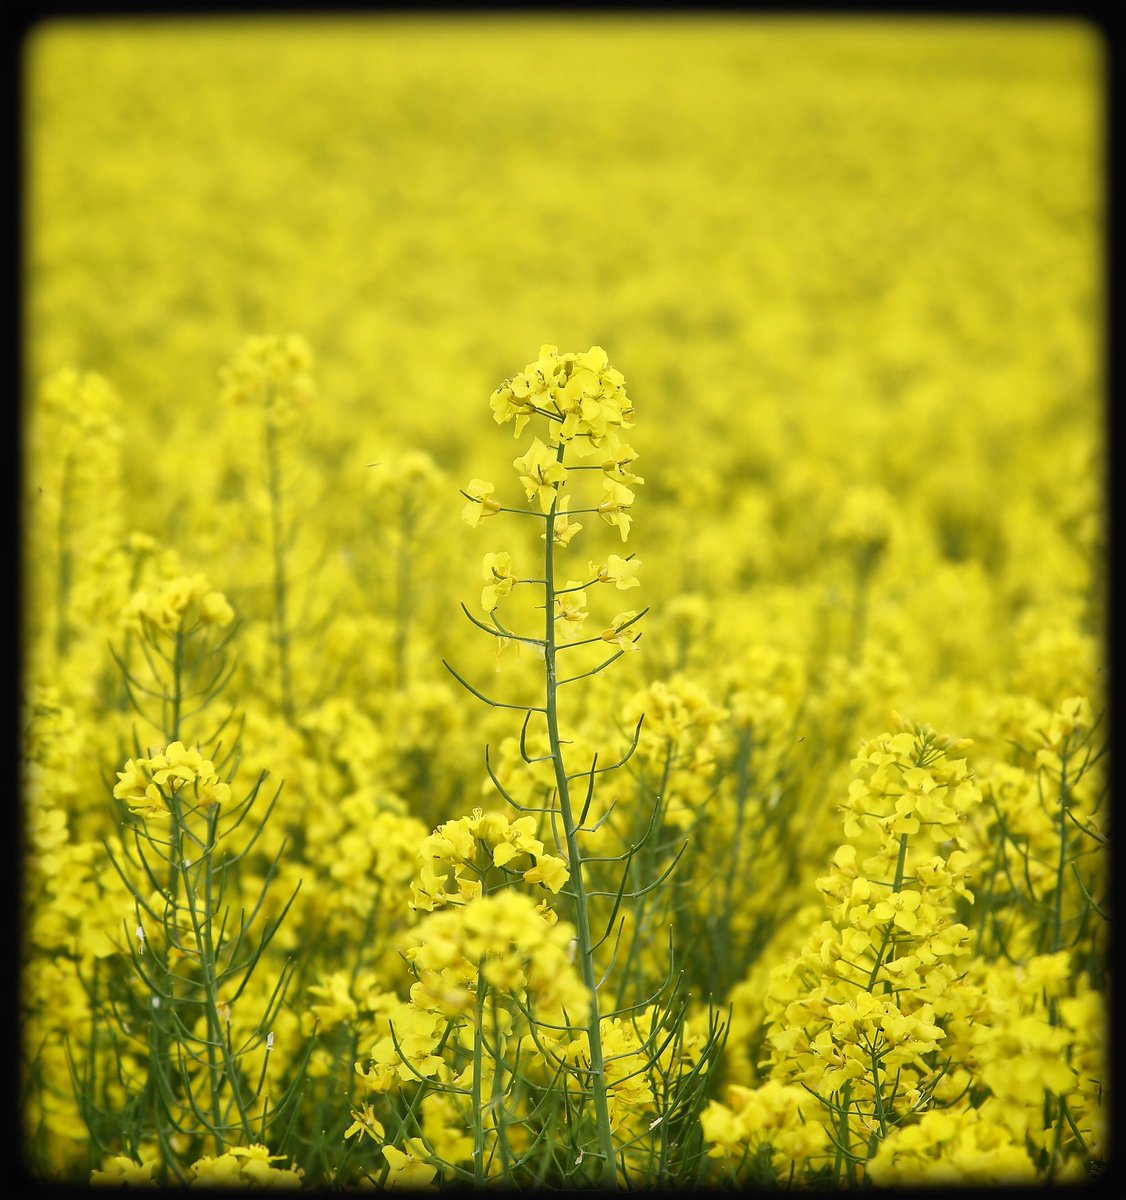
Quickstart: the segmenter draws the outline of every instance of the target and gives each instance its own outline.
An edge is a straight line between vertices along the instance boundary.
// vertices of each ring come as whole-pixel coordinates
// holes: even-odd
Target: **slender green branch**
[[[554,525],[558,503],[557,493],[546,519],[544,587],[545,607],[545,712],[559,804],[565,834],[575,906],[578,959],[590,1002],[588,1032],[591,1072],[591,1084],[602,1167],[602,1185],[615,1190],[617,1186],[616,1158],[609,1110],[607,1082],[603,1056],[597,982],[595,977],[594,950],[583,872],[583,858],[569,793],[569,780],[560,740],[557,698],[556,641],[555,623],[556,615]],[[562,465],[566,444],[560,441],[556,460]]]

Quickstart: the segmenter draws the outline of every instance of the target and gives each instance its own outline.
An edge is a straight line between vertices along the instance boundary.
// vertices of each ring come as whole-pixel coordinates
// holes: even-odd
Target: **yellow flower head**
[[[544,444],[539,438],[535,438],[525,455],[514,460],[514,464],[529,500],[538,499],[544,515],[549,512],[556,497],[558,486],[566,480],[567,474],[566,468],[558,461],[557,455]]]
[[[263,409],[268,422],[280,427],[289,424],[301,409],[312,401],[315,391],[312,377],[313,357],[308,344],[298,335],[268,335],[248,337],[241,345],[231,363],[220,370],[221,399],[224,403],[257,405]]]
[[[638,558],[625,559],[615,554],[610,554],[605,563],[600,564],[589,562],[588,567],[591,576],[604,583],[612,583],[620,590],[626,590],[632,587],[639,586],[640,582],[635,575],[642,564]]]
[[[554,543],[561,546],[566,546],[583,527],[581,523],[571,520],[568,512],[571,499],[570,495],[563,495],[558,501],[555,517],[552,527],[552,538]],[[541,540],[547,540],[547,530],[540,535]]]
[[[354,1121],[345,1132],[343,1137],[347,1139],[359,1133],[361,1138],[365,1135],[378,1142],[383,1140],[385,1133],[383,1125],[374,1115],[371,1103],[362,1106],[359,1110],[353,1109],[351,1113]]]
[[[588,614],[585,608],[586,594],[579,581],[568,580],[565,589],[556,595],[556,621],[561,623],[559,628],[565,636],[572,636],[579,631]]]
[[[404,1187],[423,1187],[429,1184],[437,1174],[437,1168],[427,1162],[425,1146],[420,1138],[410,1138],[405,1141],[405,1151],[390,1145],[385,1145],[382,1150],[389,1169],[383,1185],[389,1188]]]
[[[462,509],[462,519],[475,529],[485,517],[496,515],[503,507],[491,497],[496,487],[490,482],[475,478],[468,485],[465,491],[470,498]]]
[[[597,507],[598,514],[602,520],[618,529],[623,542],[627,541],[632,518],[628,512],[635,498],[634,493],[626,486],[611,480],[607,480],[602,498]]]
[[[497,606],[501,598],[509,594],[517,582],[517,576],[512,572],[510,555],[504,552],[486,554],[483,559],[482,574],[486,582],[485,586],[482,590],[481,605],[486,612],[492,612]]]
[[[600,634],[602,640],[616,646],[623,651],[633,651],[640,648],[636,645],[641,633],[636,624],[637,611],[629,610],[618,614],[613,619],[611,626]]]

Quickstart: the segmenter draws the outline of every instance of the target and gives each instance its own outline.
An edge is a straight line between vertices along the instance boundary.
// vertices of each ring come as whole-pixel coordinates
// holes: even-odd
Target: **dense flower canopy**
[[[24,458],[22,1148],[36,1176],[109,1185],[356,1186],[485,1185],[949,1185],[1080,1180],[1108,1157],[1106,615],[1100,39],[1081,22],[780,21],[731,16],[686,20],[329,18],[52,21],[26,42],[27,250]]]

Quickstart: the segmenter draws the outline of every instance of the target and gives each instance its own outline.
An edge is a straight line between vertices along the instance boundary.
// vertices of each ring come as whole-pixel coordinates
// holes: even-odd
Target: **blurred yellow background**
[[[475,405],[544,343],[607,346],[655,429],[675,426],[685,461],[752,474],[796,420],[810,452],[851,472],[873,472],[869,426],[909,403],[922,419],[901,431],[908,455],[926,437],[942,452],[960,425],[1000,446],[1036,413],[1090,409],[1097,394],[1102,50],[1098,35],[1080,22],[939,20],[555,19],[201,20],[61,22],[40,27],[27,48],[28,378],[78,362],[112,377],[146,436],[175,434],[212,396],[215,371],[247,332],[298,329],[317,352],[328,415],[362,433],[387,429],[456,461]]]

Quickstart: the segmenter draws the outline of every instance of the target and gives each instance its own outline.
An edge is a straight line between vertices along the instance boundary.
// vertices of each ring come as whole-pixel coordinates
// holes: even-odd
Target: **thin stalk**
[[[725,890],[725,897],[720,916],[722,934],[718,945],[728,948],[728,955],[732,963],[743,962],[743,955],[731,954],[732,936],[732,920],[736,907],[735,887],[737,878],[745,883],[745,874],[739,871],[739,857],[751,780],[750,767],[753,739],[753,727],[740,731],[737,755],[737,784],[735,802],[735,825],[732,837],[730,865],[727,875]],[[724,995],[735,980],[724,977],[716,980],[713,974],[713,992],[717,995]],[[713,955],[713,971],[722,961],[723,955]]]
[[[89,993],[90,1017],[90,1041],[87,1076],[84,1082],[84,1089],[87,1093],[88,1101],[91,1105],[95,1102],[97,1091],[97,1070],[99,1013],[98,988],[99,960],[95,957]],[[95,1138],[91,1136],[89,1146],[89,1164],[92,1171],[97,1165],[95,1158]]]
[[[1061,757],[1061,770],[1059,790],[1059,851],[1052,920],[1051,953],[1058,952],[1062,944],[1064,881],[1066,872],[1069,832],[1067,826],[1069,784],[1067,777],[1068,758],[1065,752]],[[1050,1184],[1054,1180],[1061,1150],[1064,1124],[1063,1112],[1064,1095],[1056,1094],[1055,1136],[1047,1169],[1047,1180]],[[1050,1022],[1054,1027],[1059,1021],[1057,1006],[1053,998],[1049,1007]]]
[[[184,645],[185,639],[182,619],[176,633],[175,648],[173,666],[173,683],[172,712],[169,729],[167,733],[169,743],[179,740],[183,694]]]
[[[877,980],[880,967],[883,965],[883,956],[890,940],[894,927],[894,919],[890,919],[887,926],[866,988],[867,992],[872,992]],[[897,894],[901,891],[904,876],[909,834],[904,833],[901,836],[895,876],[892,889],[893,894]]]
[[[218,1118],[222,1077],[226,1075],[247,1142],[253,1139],[252,1125],[242,1096],[235,1063],[218,1008],[217,962],[212,936],[212,852],[215,844],[211,836],[200,867],[205,875],[204,903],[207,908],[202,920],[198,911],[196,893],[183,858],[182,844],[178,845],[178,866],[184,887],[186,903],[199,956],[199,963],[205,997],[205,1009],[209,1034],[207,1045],[213,1109]],[[183,829],[182,804],[176,796],[173,807],[178,826]],[[219,1127],[213,1130],[219,1154],[224,1152]],[[221,1050],[223,1062],[221,1067],[215,1057],[215,1045]]]
[[[474,1189],[481,1192],[485,1186],[485,1151],[484,1118],[481,1101],[483,1053],[483,1023],[486,989],[483,973],[483,960],[478,965],[473,1055],[472,1098],[474,1150],[473,1157]]]
[[[578,959],[590,1000],[590,1015],[588,1027],[593,1101],[602,1167],[602,1185],[611,1189],[617,1189],[617,1174],[600,1028],[600,1019],[593,944],[583,872],[583,859],[569,793],[569,780],[562,752],[558,718],[555,619],[556,597],[554,578],[554,527],[558,498],[557,492],[546,520],[544,587],[545,601],[545,635],[544,642],[546,723],[570,865],[571,885],[575,902]],[[566,444],[560,441],[556,460],[562,464]]]
[[[851,1080],[847,1080],[842,1090],[842,1103],[840,1109],[840,1118],[834,1163],[833,1174],[834,1186],[840,1186],[840,1172],[846,1146],[850,1146],[848,1114],[851,1102]]]
[[[876,1114],[880,1128],[880,1134],[882,1138],[886,1138],[888,1133],[888,1125],[884,1102],[880,1068],[873,1042],[869,1044],[869,1051],[872,1073]]]
[[[509,1145],[506,1123],[504,1119],[504,1089],[503,1036],[497,1002],[496,991],[490,993],[494,1035],[496,1039],[491,1107],[493,1115],[494,1129],[501,1161],[502,1177],[506,1180],[512,1180],[511,1149]],[[519,1065],[519,1048],[517,1048],[517,1055],[513,1065],[513,1074],[516,1078]]]
[[[1062,918],[1064,887],[1064,880],[1067,862],[1068,838],[1067,820],[1068,804],[1067,758],[1065,754],[1061,759],[1059,830],[1060,847],[1057,868],[1057,876],[1053,914],[1051,952],[1055,953],[1062,947]]]
[[[646,902],[637,905],[634,909],[629,948],[625,961],[627,965],[627,978],[622,984],[628,983],[628,973],[631,967],[636,967],[637,996],[644,994],[645,980],[641,954],[637,953],[637,948],[648,913],[649,906]],[[676,752],[675,743],[670,739],[666,744],[666,750],[661,780],[655,795],[656,805],[663,806],[667,800],[672,765]],[[635,877],[636,881],[635,892],[639,896],[649,869],[649,858],[647,851],[653,823],[638,843],[638,867]],[[644,801],[647,788],[643,776],[639,773],[638,780],[639,800]],[[623,985],[623,995],[627,994]],[[626,865],[632,867],[632,862]]]

